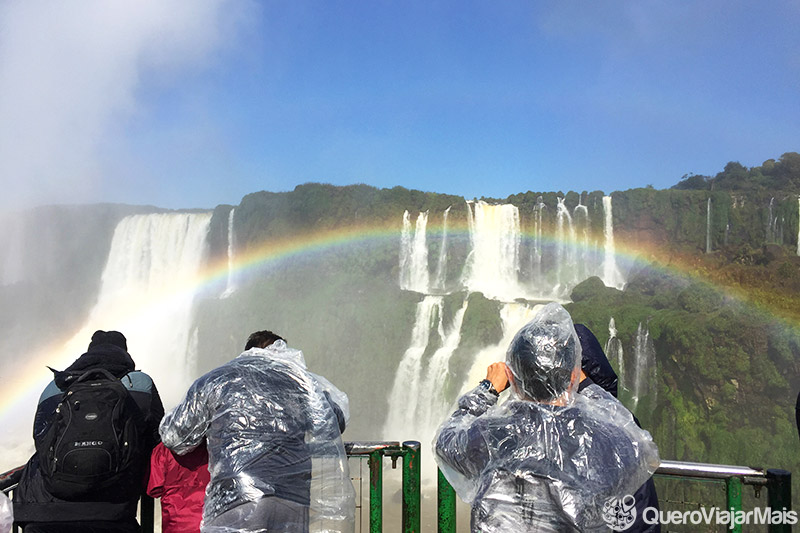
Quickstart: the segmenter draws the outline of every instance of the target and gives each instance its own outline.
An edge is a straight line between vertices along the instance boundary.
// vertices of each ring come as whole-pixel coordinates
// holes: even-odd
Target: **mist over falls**
[[[737,303],[710,286],[652,265],[647,255],[632,259],[629,250],[662,250],[710,261],[735,257],[724,268],[765,279],[764,271],[779,274],[784,294],[794,294],[798,197],[736,198],[692,191],[631,191],[583,194],[527,193],[499,201],[466,201],[462,198],[402,189],[380,190],[365,186],[337,187],[309,184],[288,193],[253,193],[236,206],[219,206],[211,212],[169,212],[147,207],[93,206],[42,208],[7,217],[0,228],[2,378],[13,390],[2,416],[17,442],[1,441],[4,449],[19,448],[18,461],[24,461],[36,399],[50,375],[45,365],[62,369],[84,350],[94,329],[118,329],[126,333],[136,366],[152,375],[169,406],[175,404],[193,378],[239,354],[250,331],[271,328],[304,352],[310,369],[327,377],[350,395],[352,416],[346,440],[420,440],[428,457],[430,438],[460,392],[477,384],[490,362],[502,360],[511,335],[532,317],[538,303],[556,299],[596,334],[622,379],[621,397],[653,434],[665,458],[736,464],[762,464],[792,469],[796,461],[788,451],[797,437],[790,418],[800,344],[795,330]],[[771,447],[757,436],[773,435]]]

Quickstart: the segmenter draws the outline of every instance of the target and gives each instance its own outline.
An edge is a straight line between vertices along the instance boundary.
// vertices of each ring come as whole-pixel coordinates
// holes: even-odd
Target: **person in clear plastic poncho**
[[[547,305],[516,334],[507,351],[506,363],[495,363],[489,367],[487,380],[459,399],[457,410],[441,426],[434,441],[435,456],[443,472],[463,500],[472,503],[471,529],[483,532],[551,532],[608,531],[615,517],[614,503],[633,493],[657,468],[659,461],[657,449],[648,432],[637,427],[628,411],[614,398],[596,385],[591,385],[580,395],[576,394],[580,373],[581,351],[571,318],[561,305],[553,303]],[[497,406],[498,393],[510,385],[514,394],[507,402]]]
[[[308,371],[301,351],[289,348],[284,340],[271,332],[263,331],[252,334],[243,354],[198,379],[190,388],[183,402],[165,416],[159,429],[165,445],[179,455],[188,453],[206,439],[209,456],[210,481],[206,489],[201,529],[204,533],[257,532],[353,531],[354,526],[355,496],[341,435],[349,415],[348,398],[327,380]]]

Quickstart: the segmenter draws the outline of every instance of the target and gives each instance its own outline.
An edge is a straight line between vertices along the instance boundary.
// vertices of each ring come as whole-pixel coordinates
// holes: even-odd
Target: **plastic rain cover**
[[[354,529],[355,497],[336,413],[337,407],[345,420],[349,419],[348,397],[326,380],[308,371],[301,351],[289,348],[280,340],[264,349],[254,348],[198,379],[190,388],[183,402],[165,416],[159,429],[165,445],[178,454],[188,453],[206,438],[209,454],[210,482],[206,490],[202,531],[217,533],[240,531],[264,531],[261,520],[248,512],[258,513],[255,503],[281,501],[264,496],[275,496],[285,501],[289,509],[300,509],[303,516],[306,506],[311,531],[350,531]],[[220,520],[215,519],[234,509]]]
[[[506,361],[513,375],[513,393],[506,403],[496,404],[498,397],[480,386],[461,397],[456,411],[440,428],[434,440],[435,456],[443,472],[463,500],[472,503],[472,530],[486,532],[531,531],[608,531],[602,509],[606,503],[631,494],[647,480],[659,464],[657,448],[648,432],[638,428],[628,410],[612,396],[596,385],[589,386],[580,395],[576,393],[581,359],[580,346],[570,316],[560,304],[550,303],[516,334],[508,349]]]
[[[0,492],[0,533],[11,533],[13,524],[13,509],[11,500],[2,492]]]

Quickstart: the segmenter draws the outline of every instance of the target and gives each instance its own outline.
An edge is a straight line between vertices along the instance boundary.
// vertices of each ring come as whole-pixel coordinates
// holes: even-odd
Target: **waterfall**
[[[520,224],[519,213],[517,207],[509,204],[501,205],[490,205],[482,201],[468,202],[470,237],[472,249],[468,256],[463,275],[463,283],[470,292],[482,292],[485,296],[505,301],[512,301],[521,295],[521,289],[518,278],[519,268]]]
[[[542,275],[542,261],[543,253],[542,244],[543,222],[543,213],[546,206],[543,201],[542,196],[538,196],[537,203],[534,209],[534,234],[533,247],[531,252],[532,256],[532,263],[533,283],[541,292],[541,285],[543,280]]]
[[[113,236],[107,264],[103,273],[98,301],[91,312],[85,328],[75,336],[75,341],[82,346],[96,329],[116,329],[123,332],[128,339],[129,350],[137,365],[152,376],[161,393],[165,406],[171,406],[178,402],[193,379],[195,354],[191,353],[190,331],[193,299],[206,249],[206,240],[211,214],[164,214],[135,215],[124,218],[117,226]],[[81,351],[70,353],[72,358]]]
[[[768,207],[768,216],[766,232],[766,242],[771,243],[775,241],[776,237],[776,232],[777,218],[774,214],[774,196],[770,200]]]
[[[590,274],[588,267],[590,263],[590,256],[589,243],[590,223],[589,214],[587,206],[582,205],[582,196],[573,212],[573,216],[576,227],[580,256],[576,273],[576,281],[578,282],[587,278]]]
[[[604,220],[604,234],[605,240],[603,270],[603,281],[606,286],[610,287],[614,287],[621,290],[624,288],[625,281],[616,264],[616,258],[614,242],[613,229],[612,200],[611,196],[603,196]]]
[[[557,297],[565,298],[569,296],[568,292],[577,281],[574,274],[577,263],[575,245],[575,231],[572,218],[564,203],[564,198],[559,197],[557,207],[557,229],[556,238],[557,242],[556,257],[556,277],[557,283],[553,290],[553,294]]]
[[[711,241],[711,219],[712,221],[711,212],[711,199],[709,196],[707,203],[707,216],[706,239],[706,253],[708,254],[712,252]]]
[[[632,393],[633,395],[634,409],[638,406],[638,402],[646,396],[651,396],[651,401],[655,402],[656,382],[657,372],[656,368],[655,349],[647,327],[640,322],[637,329],[634,351],[634,365]]]
[[[427,368],[418,391],[419,401],[417,405],[417,416],[412,427],[418,428],[418,434],[421,442],[431,442],[436,430],[449,413],[450,403],[446,401],[442,394],[442,388],[445,379],[449,373],[450,359],[458,346],[461,338],[461,331],[464,315],[467,309],[469,299],[465,298],[461,308],[457,311],[449,328],[443,328],[440,334],[442,338],[442,344],[430,358]],[[439,320],[440,328],[443,322]]]
[[[625,379],[624,353],[621,341],[617,337],[617,330],[615,326],[615,321],[613,317],[611,317],[609,323],[609,338],[605,347],[605,352],[609,361],[612,365],[616,364],[620,389],[628,384]]]
[[[443,329],[441,325],[443,297],[439,296],[426,296],[417,305],[411,341],[409,347],[402,356],[389,397],[389,410],[384,434],[388,435],[397,428],[407,428],[416,427],[417,413],[417,406],[419,402],[420,386],[423,364],[422,357],[428,345],[432,330],[436,320],[436,332],[442,337]]]
[[[403,217],[403,226],[401,236],[400,271],[400,287],[405,290],[410,290],[427,294],[429,286],[428,257],[426,234],[428,212],[422,212],[418,214],[412,238],[409,211],[405,211]]]
[[[234,222],[235,207],[229,211],[227,230],[227,237],[228,241],[227,248],[227,262],[228,268],[226,288],[221,297],[224,298],[229,297],[236,289],[234,282],[234,263],[235,245]]]
[[[447,225],[448,215],[451,208],[449,206],[444,212],[443,216],[442,237],[441,246],[438,259],[434,285],[435,288],[441,291],[445,291],[446,287],[447,263]]]

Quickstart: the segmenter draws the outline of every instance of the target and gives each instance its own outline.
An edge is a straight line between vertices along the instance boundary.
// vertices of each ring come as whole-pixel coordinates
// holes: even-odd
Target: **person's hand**
[[[491,382],[497,392],[499,393],[505,390],[509,385],[506,369],[506,364],[503,362],[496,362],[488,366],[486,379],[487,379]]]

